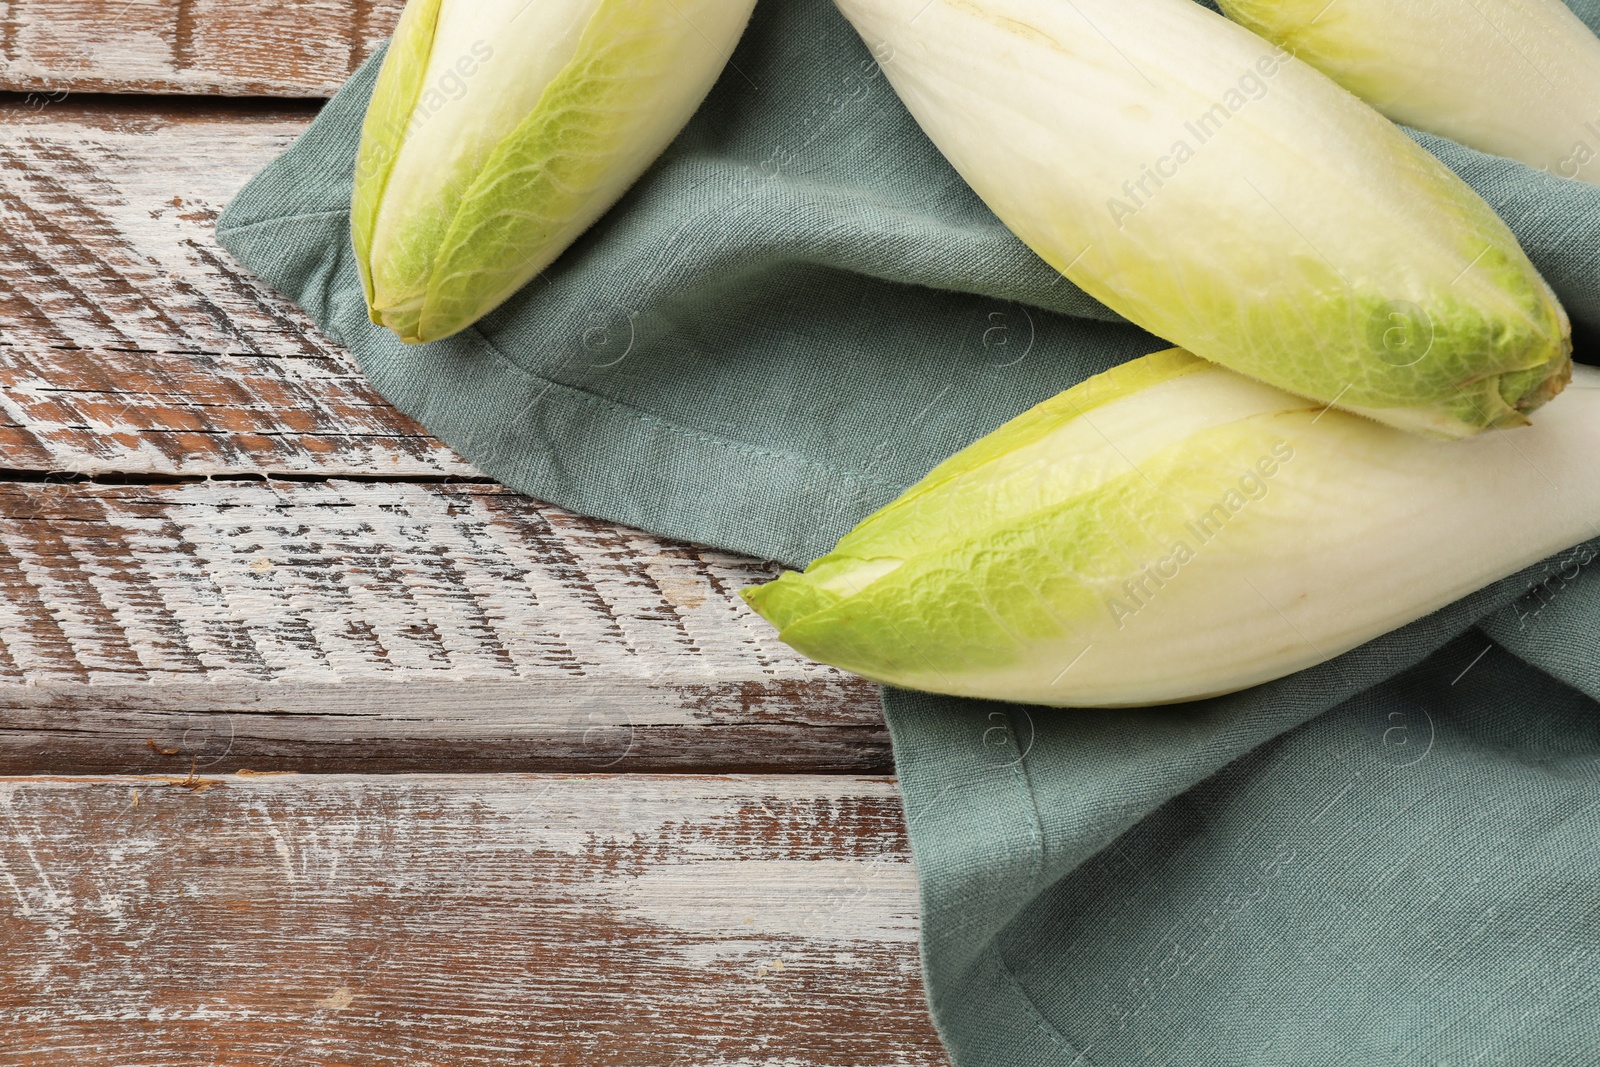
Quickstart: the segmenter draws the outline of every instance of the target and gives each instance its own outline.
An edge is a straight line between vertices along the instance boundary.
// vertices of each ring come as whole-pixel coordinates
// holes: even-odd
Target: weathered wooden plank
[[[477,479],[471,466],[381,401],[344,352],[287,303],[239,271],[212,242],[211,222],[235,189],[303,128],[306,116],[256,107],[77,109],[66,103],[53,115],[24,112],[0,132],[0,209],[17,222],[0,230],[0,466],[0,588],[0,713],[0,770],[152,770],[195,756],[218,767],[417,769],[433,767],[690,767],[884,769],[888,748],[870,686],[800,662],[745,610],[732,591],[765,575],[759,566],[575,518],[488,487],[342,482],[335,488],[278,481],[276,475]],[[26,482],[49,470],[106,478],[223,477],[224,483],[82,488]],[[162,760],[144,739],[180,755]]]
[[[183,769],[191,758],[211,767],[370,768],[466,767],[883,769],[890,758],[874,687],[800,658],[738,599],[737,590],[770,577],[770,565],[573,516],[490,484],[202,481],[172,485],[0,483],[0,769]]]
[[[298,360],[242,359],[207,353],[184,354],[6,346],[0,341],[0,463],[12,469],[93,474],[229,474],[248,473],[479,477],[475,468],[378,397],[345,356]]]
[[[215,218],[244,182],[303,132],[312,114],[304,108],[140,103],[114,107],[73,101],[36,113],[15,106],[0,112],[0,206],[6,218],[6,302],[0,308],[13,343],[139,352],[203,352],[292,357],[324,355],[336,346],[306,331],[305,317],[285,314],[287,301],[260,299],[264,289],[235,286],[235,276],[243,273],[213,242]]]
[[[891,781],[817,776],[538,777],[454,775],[73,779],[8,779],[0,789],[0,1067],[212,1067],[217,1064],[430,1067],[749,1065],[930,1067],[947,1064],[924,1011],[916,957],[916,882]]]
[[[36,94],[43,101],[60,92],[167,93],[327,97],[393,30],[404,0],[5,0],[0,11],[0,89]]]
[[[0,317],[0,466],[48,471],[208,474],[239,471],[391,475],[476,475],[476,470],[378,397],[344,349],[325,339],[302,313],[241,270],[214,242],[214,220],[242,184],[304,129],[306,113],[249,107],[174,110],[171,105],[100,110],[67,104],[46,115],[14,110],[0,117]]]

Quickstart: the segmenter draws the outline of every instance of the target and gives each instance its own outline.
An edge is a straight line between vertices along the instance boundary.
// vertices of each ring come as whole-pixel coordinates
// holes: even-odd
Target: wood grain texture
[[[249,766],[313,770],[686,768],[880,770],[888,768],[888,742],[872,686],[800,660],[736,599],[736,590],[770,575],[764,566],[567,515],[482,483],[476,469],[381,400],[346,354],[291,305],[243,272],[213,243],[213,220],[238,187],[305,127],[307,114],[260,106],[86,105],[71,101],[47,110],[14,109],[0,136],[0,467],[0,770],[7,773]]]
[[[654,538],[547,507],[493,485],[336,482],[205,482],[147,486],[0,484],[0,766],[11,772],[64,768],[110,770],[202,766],[395,769],[438,766],[602,768],[757,767],[884,768],[889,757],[874,686],[802,660],[738,599],[737,590],[771,576],[767,564]],[[164,764],[155,749],[178,750]]]
[[[329,95],[393,26],[400,0],[0,0],[0,87],[24,94],[0,103],[0,772],[159,770],[163,777],[0,779],[0,1067],[228,1067],[834,1065],[948,1067],[923,1007],[917,964],[915,883],[892,781],[839,776],[259,775],[274,770],[885,769],[889,748],[872,686],[798,659],[734,595],[770,573],[766,565],[573,516],[500,489],[376,395],[347,354],[217,248],[211,230],[224,203],[310,121],[307,105],[94,99],[85,92]]]
[[[303,313],[244,271],[214,243],[214,220],[240,187],[306,127],[308,113],[256,107],[90,106],[71,102],[43,111],[0,111],[0,403],[0,454],[6,467],[51,471],[209,475],[246,472],[477,476],[477,470],[386,403],[368,384],[347,352],[324,337]]]
[[[933,1067],[948,1064],[924,1013],[916,955],[916,885],[892,782],[810,775],[761,777],[315,776],[207,778],[186,786],[161,779],[10,779],[0,788],[0,1067],[202,1067],[285,1064],[309,1067],[741,1066]]]
[[[8,0],[0,5],[0,89],[45,94],[64,92],[170,93],[328,97],[393,30],[404,0]]]

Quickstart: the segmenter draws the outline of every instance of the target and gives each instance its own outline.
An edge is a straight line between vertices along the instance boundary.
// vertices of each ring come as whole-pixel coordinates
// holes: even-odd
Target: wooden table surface
[[[792,654],[735,596],[774,567],[570,514],[500,488],[379,398],[344,351],[217,247],[213,221],[242,183],[305,129],[320,104],[393,28],[399,0],[0,0],[0,908],[0,1067],[367,1065],[947,1065],[921,1000],[915,881],[874,688]]]

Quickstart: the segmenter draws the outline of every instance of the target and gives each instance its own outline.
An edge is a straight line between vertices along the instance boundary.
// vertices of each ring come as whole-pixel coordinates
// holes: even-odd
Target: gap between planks
[[[770,578],[771,566],[580,518],[502,490],[376,395],[344,349],[323,337],[305,315],[236,266],[214,243],[213,221],[241,184],[306,128],[308,112],[259,106],[82,105],[73,99],[41,110],[14,107],[0,127],[0,283],[0,454],[15,480],[0,489],[0,770],[149,770],[197,760],[210,766],[401,771],[433,766],[468,768],[887,770],[890,756],[874,687],[794,655],[737,598],[737,589]],[[292,696],[319,686],[316,708]]]

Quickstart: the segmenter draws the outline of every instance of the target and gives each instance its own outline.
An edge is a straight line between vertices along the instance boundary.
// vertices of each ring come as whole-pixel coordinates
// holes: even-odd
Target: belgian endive
[[[808,656],[886,683],[942,693],[1061,706],[1129,706],[1180,701],[1238,690],[1326,660],[1600,531],[1600,372],[1581,367],[1573,387],[1527,428],[1455,442],[1429,440],[1299,398],[1174,349],[1115,368],[1037,406],[945,461],[895,501],[866,519],[802,573],[792,572],[743,594],[791,646]]]
[[[1473,191],[1387,120],[1317,71],[1192,0],[838,0],[917,122],[998,217],[1050,264],[1109,307],[1173,343],[1276,386],[1411,430],[1451,437],[1518,423],[1563,386],[1569,373],[1570,329],[1565,313],[1503,222]]]
[[[385,58],[364,123],[352,207],[353,240],[371,317],[409,342],[433,341],[461,330],[493,309],[551,262],[624,193],[681,129],[719,76],[746,23],[755,0],[409,0]]]
[[[1223,10],[1246,27],[1293,52],[1395,120],[1566,177],[1600,183],[1600,39],[1560,0],[1474,0],[1470,3],[1443,3],[1431,0],[1219,0]]]

